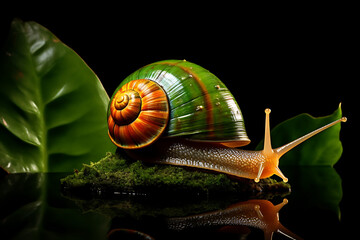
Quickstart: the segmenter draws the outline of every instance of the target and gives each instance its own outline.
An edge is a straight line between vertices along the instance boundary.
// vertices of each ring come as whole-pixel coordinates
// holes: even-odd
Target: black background
[[[109,95],[125,77],[142,66],[156,61],[168,59],[184,59],[199,64],[212,72],[226,84],[236,98],[245,118],[248,134],[254,145],[263,137],[264,121],[264,109],[269,106],[273,111],[271,117],[272,126],[299,113],[307,112],[315,116],[323,116],[332,113],[342,101],[344,113],[349,119],[351,124],[352,115],[355,110],[350,105],[354,104],[354,96],[358,75],[354,75],[357,55],[355,43],[356,29],[354,24],[355,18],[349,11],[350,7],[344,9],[339,6],[322,6],[315,8],[288,7],[287,11],[263,8],[243,8],[235,5],[219,6],[188,5],[184,2],[174,6],[159,5],[143,6],[109,6],[104,9],[93,7],[91,11],[78,6],[69,6],[65,8],[56,5],[43,9],[36,5],[19,8],[14,6],[6,8],[1,20],[0,43],[5,39],[12,20],[16,17],[26,21],[36,21],[50,30],[66,44],[77,52],[99,77]]]
[[[271,121],[272,126],[298,114],[306,112],[314,116],[322,116],[330,114],[342,103],[344,116],[348,117],[348,122],[342,125],[341,139],[344,147],[344,154],[335,167],[342,177],[344,196],[341,206],[342,210],[348,208],[354,200],[353,193],[356,188],[358,156],[355,152],[356,148],[355,137],[360,133],[355,131],[357,104],[358,58],[358,46],[356,37],[358,31],[352,6],[326,4],[317,6],[313,5],[284,5],[272,6],[258,5],[250,7],[237,4],[230,5],[216,3],[204,5],[189,2],[163,3],[158,4],[141,2],[130,4],[118,3],[113,5],[89,6],[61,3],[57,2],[50,6],[31,4],[2,7],[0,26],[0,44],[4,42],[12,20],[16,17],[26,21],[36,21],[50,30],[61,40],[79,54],[100,79],[109,95],[125,77],[142,66],[156,61],[170,59],[185,59],[200,65],[209,70],[221,79],[233,93],[243,113],[248,135],[253,142],[246,148],[253,149],[262,138],[264,129],[264,108],[272,108]],[[351,219],[352,211],[343,211],[343,219]]]

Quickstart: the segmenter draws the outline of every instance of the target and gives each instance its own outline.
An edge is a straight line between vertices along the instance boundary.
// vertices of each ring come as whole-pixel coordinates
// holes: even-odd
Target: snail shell
[[[141,68],[126,78],[117,88],[110,101],[108,112],[109,135],[112,141],[119,147],[127,149],[141,148],[149,145],[161,137],[181,137],[194,141],[207,141],[221,143],[226,146],[237,147],[251,143],[246,133],[242,113],[232,94],[224,84],[213,74],[196,64],[180,60],[168,60],[154,63]]]
[[[139,148],[147,146],[159,138],[165,129],[168,122],[169,114],[168,100],[165,92],[159,85],[152,81],[144,79],[140,79],[131,81],[124,85],[118,90],[110,103],[110,115],[108,119],[109,133],[111,139],[115,144],[127,149]]]

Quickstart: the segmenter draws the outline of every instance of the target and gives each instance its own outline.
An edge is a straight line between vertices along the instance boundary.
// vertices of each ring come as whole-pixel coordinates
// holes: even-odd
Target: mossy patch
[[[175,196],[182,195],[193,196],[205,195],[238,194],[255,195],[266,192],[280,192],[285,193],[290,191],[290,185],[273,179],[264,179],[257,183],[252,180],[246,179],[232,179],[224,174],[205,172],[187,168],[167,165],[149,164],[124,158],[117,154],[107,153],[105,157],[96,163],[84,164],[82,169],[69,176],[61,180],[62,189],[67,193],[73,195],[92,196],[99,195],[103,196],[120,195],[150,195],[154,196],[161,195],[170,195]]]

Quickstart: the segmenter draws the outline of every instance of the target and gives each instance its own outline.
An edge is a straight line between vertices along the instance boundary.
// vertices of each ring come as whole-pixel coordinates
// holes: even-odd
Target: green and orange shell
[[[161,137],[181,137],[194,141],[202,141],[217,142],[230,147],[237,147],[247,145],[250,141],[246,133],[243,116],[235,99],[227,87],[212,73],[198,65],[184,60],[165,60],[144,66],[130,75],[118,86],[110,100],[107,116],[109,128],[109,135],[112,141],[119,147],[127,149],[141,148],[149,145]]]

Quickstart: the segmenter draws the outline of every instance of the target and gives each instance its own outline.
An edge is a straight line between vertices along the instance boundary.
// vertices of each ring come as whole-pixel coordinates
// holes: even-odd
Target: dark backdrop
[[[299,113],[307,112],[315,116],[322,116],[332,113],[342,101],[344,113],[351,120],[353,109],[349,106],[354,103],[350,90],[357,88],[355,80],[359,77],[354,75],[356,65],[354,17],[340,8],[336,12],[336,5],[329,9],[321,8],[308,10],[291,8],[286,11],[271,12],[266,9],[252,9],[248,12],[240,6],[228,6],[218,9],[214,6],[179,6],[146,6],[142,9],[137,6],[109,6],[105,11],[86,11],[80,7],[73,9],[70,4],[67,9],[59,8],[55,5],[49,9],[40,9],[32,5],[24,8],[12,7],[7,9],[1,17],[0,42],[4,40],[13,17],[35,21],[45,26],[79,54],[100,78],[110,96],[122,79],[140,67],[158,60],[173,59],[185,59],[203,66],[215,74],[225,83],[235,96],[243,113],[250,138],[256,143],[262,138],[264,126],[264,108],[269,107],[273,110],[271,118],[272,126]]]

